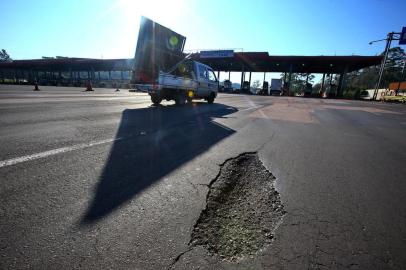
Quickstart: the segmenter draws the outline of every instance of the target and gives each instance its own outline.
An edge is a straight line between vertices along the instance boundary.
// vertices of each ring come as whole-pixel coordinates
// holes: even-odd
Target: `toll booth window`
[[[46,72],[43,72],[39,71],[38,73],[38,77],[41,79],[46,79],[47,75],[46,76]]]
[[[109,75],[108,71],[100,71],[100,79],[104,80],[108,80],[109,79]]]
[[[63,79],[67,79],[71,78],[71,73],[69,72],[64,72],[66,71],[62,72],[61,73],[61,78]]]
[[[111,71],[111,79],[116,80],[120,80],[121,78],[121,72],[119,71]]]
[[[130,71],[123,71],[123,79],[126,80],[130,79]]]
[[[213,71],[212,70],[208,70],[208,79],[211,81],[216,81],[216,77]]]
[[[81,79],[88,79],[88,75],[89,75],[87,71],[81,71],[80,70],[79,75]]]

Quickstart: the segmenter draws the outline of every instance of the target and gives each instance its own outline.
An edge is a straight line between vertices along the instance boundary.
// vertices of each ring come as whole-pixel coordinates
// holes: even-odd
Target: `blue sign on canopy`
[[[210,51],[201,51],[200,54],[200,58],[230,58],[234,57],[234,51],[232,50],[214,50]]]
[[[399,43],[399,45],[406,45],[406,27],[403,27],[400,38]]]

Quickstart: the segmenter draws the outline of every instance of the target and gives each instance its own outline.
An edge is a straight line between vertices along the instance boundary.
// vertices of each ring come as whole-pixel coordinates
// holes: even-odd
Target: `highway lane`
[[[96,88],[95,92],[84,92],[79,88],[42,87],[40,92],[33,92],[31,86],[10,86],[0,85],[0,191],[1,195],[0,218],[0,269],[49,268],[191,269],[196,268],[314,269],[403,269],[406,264],[406,243],[405,162],[406,108],[401,105],[355,101],[233,95],[220,94],[213,105],[198,101],[193,106],[175,107],[172,102],[164,102],[162,106],[152,107],[147,94]],[[277,178],[276,185],[287,213],[275,233],[274,242],[254,258],[247,258],[236,263],[217,260],[200,247],[192,248],[188,245],[194,224],[204,208],[209,183],[216,177],[220,166],[226,159],[255,150],[264,164]]]

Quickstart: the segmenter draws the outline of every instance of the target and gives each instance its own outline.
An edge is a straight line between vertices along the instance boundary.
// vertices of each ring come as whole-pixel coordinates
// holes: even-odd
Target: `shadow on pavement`
[[[213,122],[213,118],[220,117],[236,112],[236,108],[218,104],[195,103],[192,105],[180,107],[172,106],[162,106],[137,109],[127,109],[123,112],[116,138],[122,138],[114,143],[103,171],[96,188],[94,197],[81,222],[83,224],[95,222],[112,212],[124,203],[133,198],[141,191],[186,162],[201,154],[215,144],[236,132]]]

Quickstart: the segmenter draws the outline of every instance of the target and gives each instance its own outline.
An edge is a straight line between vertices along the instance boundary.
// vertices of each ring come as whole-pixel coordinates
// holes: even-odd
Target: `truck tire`
[[[175,97],[175,104],[179,106],[184,105],[186,102],[186,95],[185,95],[181,93],[179,94]]]
[[[211,104],[213,103],[215,98],[215,94],[212,92],[207,99],[207,101],[210,105]]]
[[[152,94],[151,96],[151,100],[153,104],[158,105],[161,103],[162,99],[159,95],[155,94]]]

